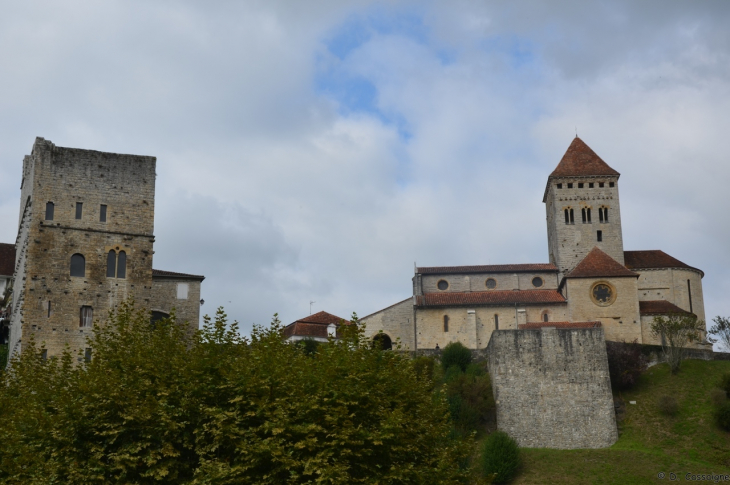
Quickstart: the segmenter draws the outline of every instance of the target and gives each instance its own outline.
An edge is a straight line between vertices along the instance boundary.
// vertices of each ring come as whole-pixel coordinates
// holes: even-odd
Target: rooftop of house
[[[655,300],[651,301],[639,301],[640,315],[663,315],[675,313],[691,315],[691,313],[685,310],[666,300]]]
[[[582,278],[605,277],[638,277],[638,274],[628,269],[597,247],[594,247],[576,267],[565,276],[567,278]]]
[[[642,250],[640,251],[624,251],[625,266],[630,269],[651,269],[674,268],[690,269],[700,272],[703,277],[704,273],[700,270],[690,266],[660,250]]]

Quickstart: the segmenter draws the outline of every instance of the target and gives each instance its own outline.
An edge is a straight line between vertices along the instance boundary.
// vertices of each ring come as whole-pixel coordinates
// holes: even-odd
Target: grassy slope
[[[679,376],[671,376],[667,364],[651,367],[642,378],[636,389],[620,394],[627,404],[625,418],[620,425],[620,439],[611,448],[598,450],[571,450],[525,449],[523,455],[524,463],[523,470],[513,483],[524,484],[564,483],[569,484],[620,484],[663,483],[669,482],[668,472],[678,473],[682,482],[686,473],[730,473],[730,434],[715,427],[709,393],[716,385],[721,374],[730,371],[730,361],[703,361],[691,360],[684,362]],[[658,411],[657,400],[663,394],[675,395],[681,409],[675,417],[664,416]],[[667,478],[658,481],[657,474],[661,471],[667,472]],[[629,405],[628,401],[636,401],[636,405]]]

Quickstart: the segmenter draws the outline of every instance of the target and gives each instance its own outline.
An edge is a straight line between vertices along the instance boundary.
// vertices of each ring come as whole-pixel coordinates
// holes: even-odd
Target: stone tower
[[[140,307],[149,306],[153,283],[152,259],[154,236],[155,157],[126,155],[59,147],[42,138],[37,138],[30,155],[24,158],[18,238],[16,242],[15,276],[10,331],[10,349],[13,354],[20,351],[32,334],[37,343],[45,345],[48,356],[58,355],[67,344],[74,351],[86,348],[86,337],[90,335],[93,323],[105,320],[110,309],[126,298],[133,297]]]
[[[576,136],[558,165],[548,178],[543,200],[546,205],[548,240],[550,262],[559,268],[559,279],[575,267],[595,247],[599,248],[620,264],[624,265],[624,257],[619,200],[618,181],[620,174],[609,166],[589,147]]]

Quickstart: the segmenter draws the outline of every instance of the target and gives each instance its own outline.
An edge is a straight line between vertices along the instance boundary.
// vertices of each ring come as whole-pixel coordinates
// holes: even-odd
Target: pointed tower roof
[[[638,274],[628,269],[597,247],[594,247],[576,267],[564,277],[569,278],[613,277],[638,277]]]
[[[550,177],[577,176],[620,176],[619,172],[613,169],[605,162],[584,142],[576,136],[570,145],[557,167],[550,175]]]

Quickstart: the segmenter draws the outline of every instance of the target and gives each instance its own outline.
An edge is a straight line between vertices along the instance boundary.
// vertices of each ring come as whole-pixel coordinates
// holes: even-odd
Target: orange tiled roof
[[[649,269],[672,268],[682,268],[699,271],[704,277],[704,273],[700,270],[690,266],[660,250],[643,250],[641,251],[624,251],[625,264],[627,268],[634,269]]]
[[[417,267],[416,272],[420,274],[446,274],[483,273],[520,273],[525,272],[529,273],[542,272],[557,272],[558,268],[552,264],[546,263],[538,263],[534,264],[513,264],[491,265],[459,266],[431,267]]]
[[[688,312],[668,301],[664,300],[655,300],[653,301],[640,301],[639,303],[641,315],[656,315],[676,313],[687,314],[691,314]]]
[[[594,247],[576,267],[566,275],[566,278],[606,277],[638,277],[639,275],[623,266],[597,247]]]
[[[318,337],[327,338],[327,328],[329,324],[334,324],[338,326],[342,324],[348,325],[350,322],[327,312],[322,311],[298,320],[286,326],[283,330],[283,335],[286,337],[296,336],[311,337]],[[339,330],[336,335],[339,337]]]
[[[565,298],[557,290],[552,289],[548,290],[502,290],[475,292],[449,292],[429,293],[417,297],[417,306],[423,306],[497,305],[528,304],[560,304],[566,302]]]
[[[571,143],[563,157],[556,168],[549,177],[577,176],[598,176],[602,175],[611,176],[619,176],[620,174],[599,157],[588,145],[576,136]]]
[[[523,324],[518,325],[519,330],[525,329],[548,328],[552,327],[559,328],[598,328],[602,326],[600,321],[584,322],[530,322]]]
[[[14,272],[15,262],[15,244],[0,243],[0,275],[5,276],[12,276]]]

